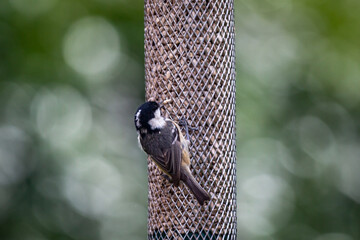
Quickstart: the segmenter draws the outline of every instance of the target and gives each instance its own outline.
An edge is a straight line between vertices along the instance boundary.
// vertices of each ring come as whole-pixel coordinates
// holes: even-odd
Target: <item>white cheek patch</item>
[[[136,113],[135,117],[136,125],[139,129],[141,126],[140,121],[139,117],[140,117],[141,110],[140,110]]]
[[[152,130],[163,128],[166,124],[166,123],[165,119],[161,116],[160,109],[157,109],[154,113],[154,118],[153,118],[148,122]]]

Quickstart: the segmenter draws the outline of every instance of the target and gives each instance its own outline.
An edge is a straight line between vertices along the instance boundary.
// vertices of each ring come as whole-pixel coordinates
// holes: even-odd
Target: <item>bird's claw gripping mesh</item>
[[[169,99],[173,100],[164,106],[170,118],[176,120],[185,118],[190,126],[198,127],[198,131],[190,131],[191,144],[192,166],[191,170],[197,180],[204,189],[210,193],[211,197],[210,201],[201,206],[183,184],[176,188],[164,178],[153,162],[149,161],[149,178],[148,239],[236,239],[236,217],[235,130],[235,71],[234,40],[233,0],[206,0],[202,1],[190,0],[145,0],[145,59],[146,93],[147,99],[152,98],[160,102]]]

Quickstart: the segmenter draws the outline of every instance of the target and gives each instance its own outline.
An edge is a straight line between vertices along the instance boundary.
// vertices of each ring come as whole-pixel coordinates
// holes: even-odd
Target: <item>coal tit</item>
[[[167,174],[168,178],[175,186],[179,186],[181,180],[186,186],[187,186],[201,205],[203,205],[205,201],[210,200],[210,196],[200,185],[191,174],[190,169],[190,157],[188,148],[189,140],[186,140],[183,135],[178,124],[171,120],[163,117],[160,110],[161,106],[157,102],[149,101],[141,105],[136,111],[134,119],[136,130],[137,130],[139,143],[142,148],[156,164],[163,173]]]

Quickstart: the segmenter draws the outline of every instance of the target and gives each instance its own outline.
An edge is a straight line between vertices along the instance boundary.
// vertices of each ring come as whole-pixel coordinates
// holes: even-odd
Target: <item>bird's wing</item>
[[[179,134],[178,130],[174,124],[173,123],[172,139],[171,146],[165,150],[161,152],[151,154],[150,153],[151,157],[161,170],[171,176],[173,182],[175,186],[179,186],[180,176],[180,169],[182,158],[182,146],[179,140]]]
[[[173,183],[177,186],[179,183],[180,179],[180,175],[181,157],[182,152],[181,146],[179,142],[177,142],[171,146],[171,148],[166,150],[163,155],[151,155],[152,160],[154,161],[161,170],[170,176],[171,176]]]

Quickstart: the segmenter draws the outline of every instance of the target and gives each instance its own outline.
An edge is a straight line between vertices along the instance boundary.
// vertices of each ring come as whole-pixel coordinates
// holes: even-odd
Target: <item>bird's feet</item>
[[[189,126],[185,118],[181,118],[179,121],[179,126],[181,126],[185,127],[186,135],[187,140],[190,141],[189,134],[189,129],[193,131],[200,130],[196,127],[193,127]]]

